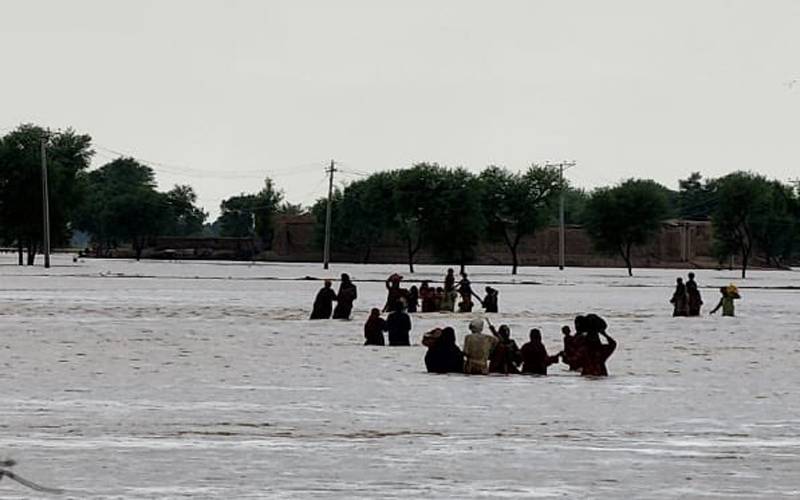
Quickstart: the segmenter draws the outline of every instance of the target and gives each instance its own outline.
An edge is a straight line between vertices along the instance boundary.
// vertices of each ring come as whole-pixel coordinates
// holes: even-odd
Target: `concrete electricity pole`
[[[44,268],[50,268],[50,231],[49,208],[48,172],[47,166],[46,147],[46,138],[42,138],[40,143],[41,161],[41,165],[43,212],[43,242]]]
[[[336,171],[334,159],[330,161],[330,166],[326,171],[329,175],[329,183],[326,214],[324,249],[323,262],[323,268],[327,270],[329,268],[330,256],[331,223],[332,221],[332,199],[334,174]]]
[[[561,186],[559,204],[559,269],[562,270],[565,268],[565,199],[564,178],[564,170],[568,169],[575,166],[577,162],[571,161],[563,161],[558,163],[547,163],[546,167],[558,167],[559,169]]]

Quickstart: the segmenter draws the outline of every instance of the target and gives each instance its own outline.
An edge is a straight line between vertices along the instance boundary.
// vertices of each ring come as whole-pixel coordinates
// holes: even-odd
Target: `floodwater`
[[[559,351],[559,329],[578,313],[595,312],[605,317],[620,347],[609,362],[609,379],[585,380],[559,366],[548,377],[431,375],[424,372],[424,348],[363,347],[362,325],[369,308],[384,304],[383,277],[402,267],[334,265],[328,276],[348,271],[357,281],[360,294],[352,322],[305,320],[319,282],[301,279],[326,276],[319,265],[103,261],[58,257],[52,270],[16,267],[13,256],[3,255],[0,266],[0,457],[17,459],[16,473],[49,486],[64,488],[72,498],[690,498],[797,498],[800,494],[800,330],[798,272],[754,272],[744,283],[731,271],[697,271],[708,310],[719,297],[714,288],[735,281],[741,288],[736,317],[672,318],[669,300],[677,270],[637,270],[633,279],[618,269],[525,269],[514,279],[501,267],[474,267],[471,276],[477,289],[490,282],[500,290],[500,311],[493,320],[508,323],[520,344],[531,327],[541,327],[549,350]],[[414,316],[413,342],[432,326],[454,325],[460,342],[472,315],[436,314]],[[36,498],[39,494],[3,479],[0,488],[2,498]],[[416,276],[441,280],[443,268],[421,265]]]

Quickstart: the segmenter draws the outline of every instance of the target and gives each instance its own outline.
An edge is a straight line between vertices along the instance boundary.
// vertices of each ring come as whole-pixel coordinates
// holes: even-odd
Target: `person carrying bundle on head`
[[[423,344],[429,347],[425,357],[426,370],[431,373],[464,373],[464,355],[460,348],[456,345],[456,338],[454,329],[450,327],[447,327],[426,333],[423,339]]]
[[[731,317],[735,316],[735,309],[734,300],[737,300],[741,298],[739,294],[738,289],[735,285],[731,284],[729,286],[720,288],[721,295],[720,301],[714,309],[710,311],[710,314],[715,314],[721,307],[723,312],[721,315]]]
[[[387,299],[382,312],[389,312],[394,310],[396,304],[401,300],[407,300],[408,291],[400,287],[400,284],[403,278],[399,274],[395,273],[387,278],[385,285],[387,289]]]
[[[588,332],[582,346],[581,376],[608,376],[606,362],[613,353],[617,346],[617,342],[606,333],[607,324],[602,318],[594,314],[590,314],[586,316],[586,323]],[[605,338],[607,342],[604,344],[601,340],[601,336]]]

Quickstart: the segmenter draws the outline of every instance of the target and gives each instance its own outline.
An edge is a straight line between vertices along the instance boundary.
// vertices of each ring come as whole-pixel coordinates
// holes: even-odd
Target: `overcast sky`
[[[265,174],[274,178],[290,201],[308,203],[325,193],[324,167],[331,158],[342,162],[341,181],[356,179],[356,173],[403,167],[425,160],[478,171],[490,163],[520,169],[535,161],[570,159],[579,162],[568,174],[576,185],[588,188],[634,176],[654,178],[670,187],[694,170],[713,177],[738,169],[752,169],[783,180],[800,176],[800,1],[465,1],[336,1],[0,0],[0,43],[2,67],[0,82],[0,132],[26,121],[54,128],[72,127],[93,136],[98,151],[95,167],[113,158],[116,150],[154,163],[161,188],[187,182],[196,188],[202,205],[216,216],[221,198],[259,189]]]

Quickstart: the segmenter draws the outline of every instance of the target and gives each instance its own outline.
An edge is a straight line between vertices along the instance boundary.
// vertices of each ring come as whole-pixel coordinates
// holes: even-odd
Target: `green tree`
[[[82,172],[88,168],[93,153],[90,136],[76,133],[72,128],[59,132],[51,132],[34,125],[24,124],[0,139],[0,220],[2,224],[0,235],[5,244],[16,245],[19,257],[19,264],[23,265],[23,251],[27,249],[27,263],[32,266],[43,239],[43,213],[42,209],[41,144],[45,143],[48,165],[50,236],[52,245],[60,245],[69,241],[72,231],[71,221],[81,202],[83,193],[79,179]]]
[[[481,206],[481,182],[477,177],[462,168],[451,170],[445,170],[444,187],[435,200],[431,216],[424,219],[424,231],[431,236],[432,249],[442,259],[457,262],[463,272],[467,263],[471,262],[475,256],[475,249],[484,236],[486,223]]]
[[[331,202],[332,211],[331,223],[331,252],[345,250],[346,246],[342,244],[346,236],[344,233],[345,227],[340,226],[338,222],[340,220],[339,213],[343,196],[343,190],[337,187],[332,191]],[[314,231],[314,245],[321,250],[324,246],[327,203],[327,198],[320,198],[311,206],[310,211],[315,220]]]
[[[712,220],[714,230],[715,248],[721,259],[724,253],[728,255],[739,254],[741,261],[742,278],[744,279],[756,244],[756,238],[755,234],[757,221],[765,216],[769,198],[768,181],[762,176],[746,172],[736,172],[719,179],[717,183],[718,201]]]
[[[254,237],[261,241],[267,248],[271,247],[274,230],[274,217],[279,209],[284,197],[283,192],[275,188],[274,183],[269,177],[264,180],[264,186],[257,194],[241,194],[224,200],[220,206],[220,215],[216,223],[219,227],[221,237]]]
[[[187,236],[198,235],[202,233],[204,224],[208,216],[208,214],[196,205],[197,197],[192,187],[188,185],[176,185],[173,189],[165,193],[167,204],[169,208],[169,224],[166,233],[176,236]]]
[[[755,250],[761,250],[768,265],[781,265],[784,259],[791,257],[795,234],[797,230],[796,201],[792,188],[777,181],[769,181],[764,176],[748,172],[735,172],[717,180],[718,204],[712,219],[714,229],[715,247],[721,259],[726,255],[738,254],[741,261],[742,278],[744,279]]]
[[[549,206],[562,189],[559,171],[555,168],[532,165],[523,174],[513,173],[500,167],[490,166],[483,171],[480,176],[482,198],[481,203],[487,224],[489,238],[501,238],[508,248],[512,258],[512,274],[517,274],[519,262],[518,255],[518,246],[522,238],[534,234],[536,230],[547,224]]]
[[[797,229],[798,222],[796,217],[797,203],[793,188],[776,180],[769,181],[767,204],[755,219],[754,232],[757,247],[761,252],[767,264],[776,267],[784,267],[792,257]]]
[[[254,200],[253,212],[254,220],[254,235],[265,244],[267,248],[271,248],[274,232],[274,217],[284,199],[284,195],[283,191],[276,188],[273,182],[270,178],[266,178],[264,182],[264,187],[255,195]]]
[[[284,202],[277,208],[276,215],[296,216],[303,215],[308,212],[306,208],[301,204],[294,204],[290,202]]]
[[[582,225],[584,221],[583,217],[586,205],[590,195],[583,189],[569,186],[565,179],[564,194],[564,203],[565,225]],[[559,213],[559,196],[554,196],[548,205],[548,221],[549,225],[558,225],[560,220]]]
[[[253,209],[255,205],[255,196],[242,193],[222,201],[220,205],[220,214],[216,223],[219,227],[219,234],[223,237],[236,237],[240,238],[253,237],[255,232],[255,221]]]
[[[429,231],[435,227],[435,221],[437,217],[437,200],[447,186],[447,175],[446,170],[434,163],[419,163],[410,168],[395,171],[393,178],[394,186],[391,197],[393,218],[390,222],[392,231],[398,235],[405,245],[410,273],[414,273],[414,267],[416,255],[430,235]]]
[[[629,276],[632,276],[632,265],[631,252],[634,247],[648,243],[658,232],[661,222],[669,215],[668,192],[666,188],[651,180],[630,179],[615,187],[598,189],[593,192],[587,203],[584,217],[586,229],[596,248],[607,253],[620,255],[626,264]]]
[[[151,238],[163,234],[170,224],[170,206],[168,196],[156,190],[155,176],[152,169],[132,158],[119,158],[108,163],[96,170],[88,173],[85,178],[86,198],[81,210],[76,219],[78,227],[91,235],[93,241],[102,249],[110,249],[121,243],[130,243],[135,253],[136,259],[139,260],[147,243]]]
[[[698,172],[694,172],[687,178],[679,181],[678,204],[678,214],[679,218],[687,220],[706,220],[710,219],[716,207],[717,199],[716,186],[714,180],[707,180],[703,181],[702,175]]]
[[[372,250],[376,244],[380,242],[388,228],[393,217],[391,202],[393,187],[392,173],[386,172],[381,172],[351,183],[343,189],[342,197],[335,212],[334,225],[338,229],[334,232],[338,237],[340,246],[358,250],[362,256],[361,261],[365,263],[369,262]]]

